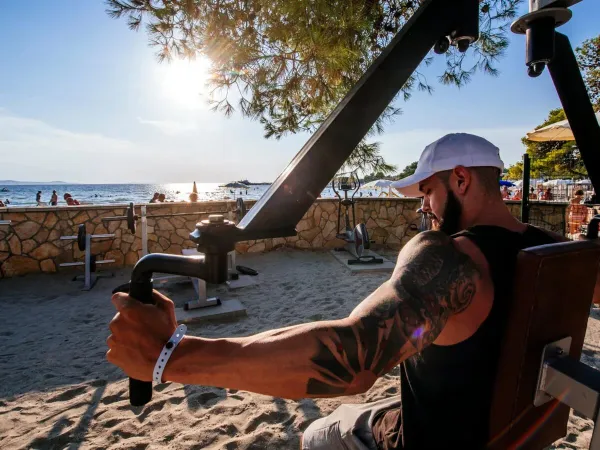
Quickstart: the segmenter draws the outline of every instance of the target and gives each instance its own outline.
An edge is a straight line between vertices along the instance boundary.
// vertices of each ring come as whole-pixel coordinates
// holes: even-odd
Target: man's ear
[[[457,190],[456,192],[463,195],[466,193],[472,182],[472,174],[468,169],[463,166],[456,166],[452,172],[455,186]]]

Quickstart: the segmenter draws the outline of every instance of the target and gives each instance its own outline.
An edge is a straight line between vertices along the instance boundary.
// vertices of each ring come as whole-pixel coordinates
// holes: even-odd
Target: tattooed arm
[[[391,278],[360,304],[349,317],[341,320],[316,322],[274,330],[243,338],[213,339],[186,337],[174,353],[166,368],[164,378],[169,381],[240,389],[287,398],[344,396],[364,392],[370,388],[377,379],[403,360],[420,351],[435,340],[441,332],[450,316],[465,311],[474,297],[480,275],[473,261],[458,249],[449,237],[439,232],[429,231],[420,234],[409,242],[400,253],[397,266]]]

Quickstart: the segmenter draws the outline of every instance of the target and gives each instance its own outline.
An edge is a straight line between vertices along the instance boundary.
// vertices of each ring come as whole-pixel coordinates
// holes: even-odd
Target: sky
[[[222,182],[238,179],[273,181],[308,139],[308,134],[296,134],[277,140],[264,138],[261,123],[242,118],[238,113],[228,118],[209,109],[205,87],[207,61],[201,60],[191,65],[185,62],[159,63],[143,29],[137,32],[129,30],[124,19],[111,19],[105,12],[104,2],[97,0],[3,0],[0,21],[0,179],[35,181],[59,180],[84,183],[117,183]],[[437,55],[435,63],[423,71],[435,88],[433,95],[417,91],[408,102],[399,101],[403,114],[378,137],[384,158],[401,169],[417,159],[425,146],[449,132],[467,132],[481,135],[497,145],[507,166],[519,160],[524,150],[519,139],[545,119],[550,109],[561,106],[547,70],[540,78],[532,79],[526,75],[524,36],[511,35],[509,49],[497,65],[501,72],[499,78],[478,74],[471,83],[460,89],[439,84],[436,79],[444,60]],[[572,8],[574,17],[559,30],[568,35],[574,48],[586,39],[600,34],[600,1],[585,0]],[[523,3],[521,13],[525,13],[528,1]]]

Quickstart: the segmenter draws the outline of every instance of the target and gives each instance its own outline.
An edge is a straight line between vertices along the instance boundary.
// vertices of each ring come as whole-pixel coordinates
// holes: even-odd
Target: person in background
[[[190,203],[191,202],[197,202],[198,200],[198,194],[194,192],[192,192],[189,196]]]
[[[531,187],[530,190],[529,199],[532,200],[538,200],[538,196],[536,195],[534,187]]]
[[[50,202],[51,206],[57,206],[58,200],[58,198],[56,190],[53,190],[53,191]]]
[[[522,190],[520,187],[516,192],[512,199],[513,200],[518,201],[522,200],[523,195]]]
[[[161,203],[165,202],[165,198],[166,198],[165,194],[161,194],[163,193],[159,194],[158,198],[158,202],[162,202]]]
[[[78,205],[80,204],[78,201],[72,198],[71,194],[67,193],[65,193],[63,197],[68,206]]]
[[[510,194],[508,190],[507,186],[503,186],[501,190],[501,195],[503,200],[509,200],[510,198]]]
[[[548,187],[544,193],[543,196],[543,200],[549,201],[553,200],[553,195],[550,187]]]
[[[42,191],[38,191],[36,195],[36,202],[39,206],[39,204],[41,201],[41,199]]]
[[[581,204],[584,197],[584,193],[582,189],[575,191],[573,198],[570,201],[567,211],[569,230],[569,234],[573,235],[574,234],[579,232],[581,225],[585,223],[587,218],[588,209],[585,205]]]
[[[540,200],[544,200],[544,192],[543,187],[542,185],[538,185],[537,189],[538,189],[537,195],[537,199]]]
[[[6,205],[9,205],[11,203],[9,199],[6,199],[5,202]]]
[[[7,206],[1,201],[3,200],[0,200],[0,201],[0,208]]]
[[[159,197],[159,193],[157,192],[155,192],[152,198],[149,202],[150,203],[155,203],[157,202]]]

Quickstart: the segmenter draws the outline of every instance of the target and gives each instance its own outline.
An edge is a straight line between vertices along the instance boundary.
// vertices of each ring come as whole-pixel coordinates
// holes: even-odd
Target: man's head
[[[160,202],[164,202],[166,197],[165,194],[161,194],[163,193],[159,194],[158,199]]]
[[[155,192],[153,196],[153,199],[158,199],[160,194],[157,192]]]
[[[433,227],[450,235],[475,223],[483,208],[493,209],[506,208],[502,201],[499,185],[500,174],[504,166],[499,154],[499,149],[484,138],[468,134],[458,133],[447,135],[427,146],[421,155],[415,173],[409,177],[391,184],[402,194],[412,197],[423,197],[423,211],[430,215]]]

